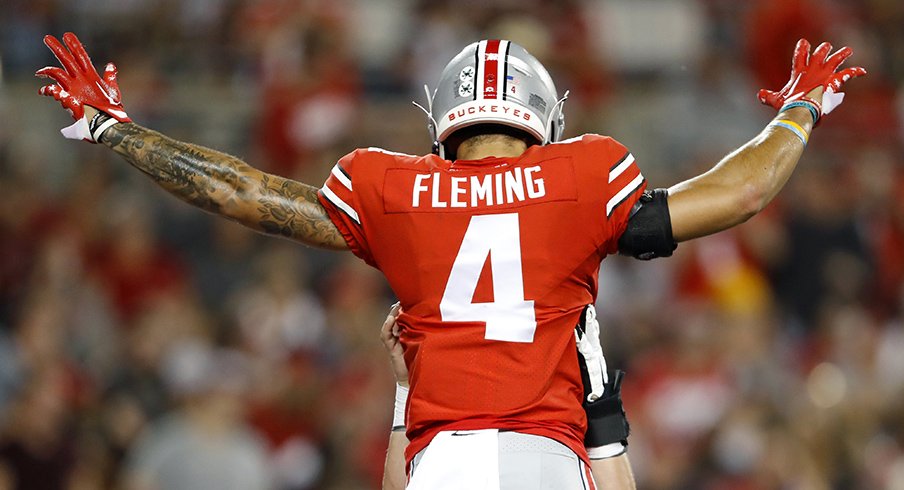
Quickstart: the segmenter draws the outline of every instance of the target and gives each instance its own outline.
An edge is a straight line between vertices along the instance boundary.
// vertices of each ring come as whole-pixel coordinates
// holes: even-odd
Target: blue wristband
[[[805,101],[798,100],[798,101],[789,102],[782,107],[779,112],[783,112],[792,108],[797,107],[803,107],[807,108],[810,112],[813,119],[814,124],[818,121],[819,117],[819,112],[813,103]]]

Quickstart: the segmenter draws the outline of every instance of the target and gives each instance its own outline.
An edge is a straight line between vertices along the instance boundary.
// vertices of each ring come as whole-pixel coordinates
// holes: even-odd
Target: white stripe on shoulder
[[[611,183],[617,178],[635,162],[635,159],[632,154],[628,153],[624,158],[618,165],[611,169],[609,173],[608,182]]]
[[[393,151],[378,147],[368,147],[366,151],[376,152],[394,156],[400,156],[418,158],[418,155],[416,155],[400,152]]]
[[[343,171],[337,163],[331,170],[331,174],[336,177],[338,181],[349,190],[353,190],[352,187],[352,183],[350,179]]]
[[[579,135],[574,137],[563,140],[548,143],[547,145],[566,144],[574,143],[579,142],[583,139],[583,135]]]
[[[335,194],[328,186],[324,185],[321,190],[326,198],[360,225],[361,224],[360,219],[357,213],[354,209]]]
[[[610,216],[614,208],[618,206],[622,202],[632,193],[638,189],[644,183],[644,178],[642,174],[638,174],[636,178],[629,183],[614,195],[608,202],[606,212],[607,216]]]
[[[584,135],[580,135],[578,136],[574,136],[570,138],[559,141],[557,141],[554,143],[549,143],[552,145],[566,145],[570,143],[577,143],[583,140],[584,139]]]

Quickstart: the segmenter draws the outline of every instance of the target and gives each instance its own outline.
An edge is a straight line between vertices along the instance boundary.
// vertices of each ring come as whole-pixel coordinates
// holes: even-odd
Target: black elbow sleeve
[[[642,260],[649,260],[654,258],[671,256],[677,245],[673,238],[668,203],[668,191],[664,189],[656,189],[652,191],[646,191],[635,205],[625,230],[618,242],[618,249],[620,254],[629,255]]]

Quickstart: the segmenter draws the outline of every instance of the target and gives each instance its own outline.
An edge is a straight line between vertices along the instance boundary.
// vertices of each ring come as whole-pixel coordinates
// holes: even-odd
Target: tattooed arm
[[[211,149],[179,141],[132,123],[120,123],[112,126],[103,133],[100,142],[111,148],[165,189],[180,199],[206,211],[223,216],[260,232],[291,238],[308,245],[343,251],[349,247],[318,200],[316,187],[260,171],[237,158]]]
[[[261,232],[292,238],[309,245],[339,250],[349,248],[317,198],[317,189],[299,182],[264,173],[236,158],[213,150],[178,141],[132,123],[122,105],[115,64],[107,63],[102,77],[95,69],[83,45],[72,32],[63,35],[63,43],[51,35],[44,36],[44,41],[63,67],[48,66],[37,71],[36,76],[52,79],[55,83],[40,88],[39,94],[53,97],[67,110],[76,122],[60,131],[65,137],[102,143],[110,147],[168,191],[183,200],[209,212],[221,215]],[[105,117],[94,118],[102,110]]]

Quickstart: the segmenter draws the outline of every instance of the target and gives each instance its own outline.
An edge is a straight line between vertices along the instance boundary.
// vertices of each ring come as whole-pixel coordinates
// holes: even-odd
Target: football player
[[[779,113],[758,135],[702,174],[666,189],[649,190],[633,155],[613,138],[590,134],[562,141],[565,96],[560,96],[545,68],[519,45],[505,40],[485,40],[468,45],[445,68],[426,106],[434,153],[416,157],[375,148],[358,149],[340,159],[321,188],[260,171],[233,156],[171,138],[132,122],[123,107],[113,63],[99,75],[75,34],[67,33],[61,42],[49,35],[44,39],[63,67],[45,67],[36,73],[55,81],[39,91],[58,100],[76,120],[63,135],[106,145],[179,199],[257,230],[323,248],[350,251],[383,273],[403,307],[398,319],[410,385],[405,416],[409,488],[592,488],[584,440],[587,424],[582,383],[573,332],[586,306],[595,301],[600,260],[618,252],[646,259],[671,255],[677,243],[738,225],[764,208],[782,187],[797,164],[815,124],[841,102],[843,83],[866,72],[861,68],[838,69],[853,52],[846,47],[834,52],[827,42],[812,51],[805,39],[797,43],[789,83],[778,91],[760,90],[759,98]],[[506,455],[531,450],[531,463],[512,467]]]

